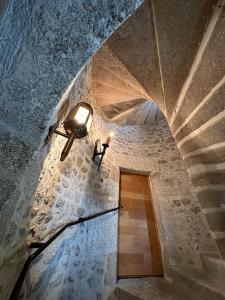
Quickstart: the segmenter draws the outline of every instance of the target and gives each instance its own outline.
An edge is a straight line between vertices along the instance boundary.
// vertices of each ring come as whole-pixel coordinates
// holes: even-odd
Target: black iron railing
[[[27,258],[21,271],[10,297],[10,300],[17,300],[19,296],[20,292],[26,276],[26,274],[32,261],[44,251],[57,237],[69,227],[88,221],[101,216],[117,210],[120,208],[119,205],[118,207],[101,212],[85,217],[80,218],[77,220],[69,223],[64,226],[57,232],[47,241],[43,243],[32,243],[29,248],[37,248],[37,250]]]

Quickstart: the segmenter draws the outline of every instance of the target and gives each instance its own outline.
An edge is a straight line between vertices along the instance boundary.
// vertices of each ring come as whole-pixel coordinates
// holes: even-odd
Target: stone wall
[[[175,265],[182,269],[183,265],[190,266],[195,266],[199,264],[199,253],[218,253],[209,234],[209,229],[201,212],[200,206],[184,164],[166,121],[160,121],[156,125],[149,128],[144,126],[127,126],[117,130],[116,136],[120,136],[115,141],[115,151],[119,153],[115,156],[115,160],[120,167],[127,169],[150,172],[150,180],[153,192],[154,203],[159,213],[158,218],[161,218],[163,233],[161,238],[165,237],[165,249],[169,261],[169,265]]]
[[[89,68],[87,67],[67,93],[66,103],[75,103],[77,99],[90,102],[94,108],[94,122],[89,137],[74,144],[71,152],[63,163],[59,159],[65,140],[57,135],[53,138],[49,153],[45,160],[36,191],[31,223],[29,241],[43,241],[50,236],[65,223],[93,213],[118,206],[119,196],[119,180],[120,168],[128,170],[149,173],[151,182],[165,269],[165,276],[172,276],[170,271],[175,267],[181,270],[187,267],[195,269],[200,267],[200,253],[217,254],[218,251],[211,237],[189,178],[166,121],[162,121],[150,126],[129,126],[121,127],[107,123],[102,119],[99,110],[91,100],[92,96],[89,92],[90,76]],[[106,299],[116,284],[116,263],[118,219],[117,212],[111,214],[69,229],[59,238],[34,262],[27,277],[22,296],[25,299],[65,299],[76,298],[80,300],[85,299]],[[103,164],[99,172],[91,158],[95,139],[100,138],[104,141],[112,129],[115,134],[104,159]]]
[[[0,256],[0,290],[1,298],[7,299],[27,253],[26,240],[31,208],[33,207],[32,196],[36,187],[44,159],[47,153],[47,149],[44,145],[44,139],[47,134],[49,126],[56,117],[59,108],[58,104],[68,86],[86,62],[111,33],[140,5],[141,0],[127,1],[61,1],[43,0],[37,1],[15,0],[1,2],[4,6],[8,3],[5,13],[0,18],[0,120],[1,127],[0,140],[0,152],[1,156],[0,169],[0,239],[1,243]]]
[[[63,224],[82,216],[97,212],[97,209],[110,208],[115,204],[111,196],[115,194],[115,185],[109,177],[110,165],[106,167],[98,172],[96,167],[92,159],[93,149],[95,140],[100,137],[106,138],[110,128],[109,124],[104,127],[99,121],[98,110],[95,108],[94,120],[90,134],[87,138],[80,140],[76,140],[69,156],[62,163],[59,159],[66,141],[63,137],[54,135],[48,156],[46,157],[35,194],[35,201],[32,214],[31,236],[38,240],[44,238],[49,229],[52,231]],[[67,111],[79,101],[91,102],[88,92],[90,80],[89,77],[89,67],[86,67],[77,79],[74,84],[68,92],[68,96],[62,106],[63,108],[66,103]],[[91,103],[93,107],[95,103]]]
[[[89,137],[74,143],[71,153],[63,163],[59,160],[61,152],[65,143],[65,139],[57,135],[53,138],[49,153],[45,160],[36,191],[28,242],[45,240],[65,224],[82,216],[86,216],[107,209],[116,207],[118,203],[118,181],[111,174],[111,163],[107,158],[103,163],[103,168],[98,172],[97,167],[92,160],[94,141],[98,138],[106,139],[112,126],[105,124],[100,117],[94,103],[91,103],[94,108],[94,122]],[[27,299],[66,299],[73,297],[80,299],[92,299],[94,293],[96,299],[103,299],[110,293],[115,282],[116,276],[117,224],[117,212],[67,230],[57,241],[53,243],[33,265],[27,277],[27,283],[23,291],[23,297]],[[85,101],[90,102],[89,90],[90,78],[89,66],[87,66],[70,88],[62,106],[68,109],[78,101]]]

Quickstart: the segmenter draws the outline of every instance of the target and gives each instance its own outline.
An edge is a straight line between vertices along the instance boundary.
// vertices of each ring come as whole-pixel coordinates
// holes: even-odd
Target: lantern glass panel
[[[86,121],[89,113],[89,110],[88,109],[81,106],[80,106],[74,118],[79,124],[85,124]]]

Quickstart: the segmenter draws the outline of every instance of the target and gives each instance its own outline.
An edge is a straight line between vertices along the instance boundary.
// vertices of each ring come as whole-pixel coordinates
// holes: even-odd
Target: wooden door
[[[150,276],[163,276],[163,268],[161,252],[156,223],[151,193],[149,183],[149,177],[147,176],[128,173],[121,173],[120,182],[120,203],[122,207],[120,211],[119,224],[119,237],[118,260],[118,278]]]

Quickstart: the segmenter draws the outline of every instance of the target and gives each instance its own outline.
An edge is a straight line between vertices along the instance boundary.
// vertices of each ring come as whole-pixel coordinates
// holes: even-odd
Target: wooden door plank
[[[120,201],[122,208],[120,212],[119,225],[119,236],[118,259],[118,277],[122,278],[129,277],[158,276],[163,276],[163,268],[161,252],[157,229],[156,221],[150,188],[149,189],[148,177],[144,175],[131,174],[122,172],[120,180]]]

